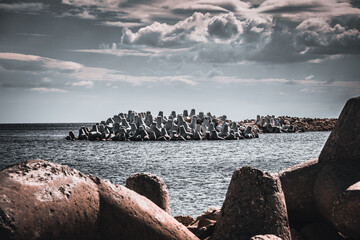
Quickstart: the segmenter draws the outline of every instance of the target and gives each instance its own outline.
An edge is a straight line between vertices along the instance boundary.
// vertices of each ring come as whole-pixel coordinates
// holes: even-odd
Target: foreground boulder
[[[0,239],[93,239],[97,232],[100,200],[96,184],[90,178],[78,171],[65,166],[40,160],[31,160],[0,171]]]
[[[217,221],[213,235],[213,240],[223,240],[230,239],[247,240],[256,235],[263,234],[273,234],[285,240],[290,240],[291,238],[284,195],[282,191],[279,178],[250,167],[244,167],[234,171],[221,211]]]
[[[360,239],[360,169],[360,97],[348,100],[338,119],[334,129],[330,135],[319,157],[319,163],[324,166],[317,176],[314,187],[314,197],[317,205],[323,217],[339,230],[343,235],[353,239]]]
[[[161,209],[151,201],[133,191],[122,186],[118,186],[94,177],[89,177],[76,170],[61,165],[40,160],[32,160],[0,170],[0,239],[139,239],[198,239],[189,230]]]
[[[319,156],[319,162],[326,164],[334,163],[354,169],[360,170],[360,97],[356,97],[348,100],[342,111],[336,124]]]
[[[335,226],[337,230],[341,232],[345,236],[349,237],[351,239],[360,239],[360,186],[359,171],[338,165],[331,164],[324,167],[317,176],[314,187],[314,197],[319,210],[323,217]]]
[[[321,165],[318,163],[318,159],[314,159],[291,167],[287,169],[283,170],[278,174],[281,182],[283,192],[284,192],[289,219],[292,224],[301,225],[309,221],[309,219],[318,219],[319,217],[313,195],[313,191],[314,185],[317,175],[321,169]]]
[[[136,192],[141,195],[145,196],[169,214],[170,214],[169,196],[167,188],[163,180],[157,176],[153,174],[147,173],[138,173],[130,176],[126,181],[126,187]]]
[[[360,160],[360,97],[348,100],[340,115],[338,120],[323,149],[322,150],[318,160],[312,160],[292,167],[279,172],[279,176],[281,180],[283,189],[285,196],[291,225],[306,234],[306,238],[311,239],[351,239],[360,239]],[[325,234],[321,238],[315,233],[324,231],[325,228],[327,233],[335,232],[332,238]],[[313,224],[314,221],[320,224]],[[314,234],[314,237],[308,237]]]

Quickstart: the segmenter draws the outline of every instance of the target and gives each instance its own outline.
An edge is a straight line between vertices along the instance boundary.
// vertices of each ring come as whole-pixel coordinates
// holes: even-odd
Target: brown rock
[[[14,166],[4,169],[0,173],[0,239],[94,239],[98,228],[99,202],[99,196],[96,184],[90,178],[78,171],[65,166],[40,160],[30,160]]]
[[[220,214],[220,208],[215,207],[211,207],[207,210],[203,213],[203,214],[196,218],[196,220],[189,225],[188,229],[201,239],[204,239],[212,235],[212,234],[214,230],[218,215]]]
[[[170,214],[169,197],[168,191],[166,186],[163,180],[159,177],[153,174],[147,173],[138,173],[130,176],[126,181],[126,187],[136,192],[141,195],[145,196],[169,214]]]
[[[194,235],[184,226],[175,219],[165,212],[154,203],[148,199],[125,187],[111,184],[96,178],[99,187],[100,199],[100,203],[99,230],[98,235],[102,239],[146,239],[157,240],[190,239],[199,239]]]
[[[307,240],[343,240],[343,239],[332,226],[324,222],[313,222],[303,227],[300,231],[302,235]]]
[[[257,235],[250,238],[250,240],[282,240],[282,239],[275,235],[271,234],[268,234],[264,235]]]
[[[193,217],[189,216],[180,215],[178,216],[173,217],[179,222],[183,224],[185,226],[187,226],[194,222],[196,220]]]
[[[279,171],[279,176],[285,197],[286,203],[289,219],[291,224],[301,224],[315,218],[319,218],[316,205],[313,198],[313,189],[315,180],[317,175],[321,168],[320,164],[318,164],[318,159],[315,159],[293,166],[280,172]]]
[[[76,170],[61,165],[40,160],[31,160],[5,169],[0,172],[0,239],[136,239],[164,240],[177,239],[198,239],[184,226],[148,199],[122,186],[117,186],[94,177],[89,177]]]
[[[338,163],[343,166],[347,166],[354,169],[360,170],[360,97],[356,97],[348,100],[339,117],[334,129],[330,135],[319,157],[319,163]]]
[[[360,189],[359,178],[360,178],[358,170],[345,167],[335,164],[331,164],[324,167],[319,173],[315,182],[314,189],[314,197],[318,207],[323,216],[331,223],[344,235],[352,239],[360,239]]]
[[[281,188],[281,184],[279,178],[250,167],[244,167],[234,171],[221,211],[215,229],[213,236],[214,240],[220,240],[232,239],[247,240],[255,235],[262,234],[273,234],[278,236],[285,240],[290,240],[291,238],[284,195]]]

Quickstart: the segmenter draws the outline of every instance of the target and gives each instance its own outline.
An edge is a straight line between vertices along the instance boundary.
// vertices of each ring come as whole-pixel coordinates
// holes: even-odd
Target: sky
[[[337,117],[345,103],[351,97],[360,95],[360,0],[182,0],[33,0],[0,0],[0,123],[85,122],[98,122],[121,112],[132,110],[139,112],[151,110],[155,116],[161,109],[167,116],[173,110],[180,114],[184,109],[208,112],[217,115],[225,115],[233,121],[254,118],[258,115],[283,115],[305,117]]]

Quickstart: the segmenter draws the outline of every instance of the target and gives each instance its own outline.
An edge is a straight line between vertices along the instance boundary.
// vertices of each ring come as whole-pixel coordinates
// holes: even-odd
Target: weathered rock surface
[[[316,177],[314,188],[314,198],[322,216],[340,231],[343,235],[353,239],[360,239],[360,173],[359,175],[360,167],[360,97],[348,100],[339,117],[334,129],[330,135],[319,157],[319,163],[324,166]]]
[[[313,220],[319,218],[316,205],[313,197],[313,193],[314,183],[317,175],[321,169],[321,167],[318,163],[318,159],[315,159],[296,165],[284,170],[283,170],[278,173],[281,183],[283,192],[284,192],[289,219],[292,224],[301,224],[307,222],[311,219]]]
[[[290,240],[291,238],[284,195],[281,188],[281,184],[279,178],[250,167],[244,167],[234,171],[219,217],[213,235],[214,240],[220,240],[232,239],[247,240],[253,236],[261,234],[273,234],[280,237],[285,240]]]
[[[141,195],[145,196],[169,214],[171,214],[170,210],[169,199],[169,194],[166,185],[163,180],[159,177],[153,174],[147,173],[137,173],[130,176],[126,181],[126,187],[136,192]]]
[[[351,238],[352,239],[360,239],[360,190],[359,171],[338,165],[332,164],[324,167],[317,176],[314,187],[314,195],[318,208],[323,216],[339,230],[342,234]]]
[[[174,217],[177,221],[181,223],[185,226],[187,227],[188,226],[196,220],[194,218],[190,216],[178,215],[179,216],[174,216]]]
[[[96,184],[90,178],[78,171],[68,167],[40,160],[31,160],[5,169],[0,172],[0,239],[93,239],[97,232],[100,199]]]
[[[275,235],[271,234],[267,234],[263,235],[257,235],[250,238],[250,240],[282,240],[282,239]]]
[[[173,239],[199,239],[194,235],[184,226],[175,219],[161,209],[151,201],[146,198],[127,188],[122,186],[116,185],[97,179],[96,180],[99,188],[100,198],[100,205],[99,228],[98,235],[101,236],[100,239],[154,239],[158,240]]]
[[[348,100],[341,113],[333,131],[331,133],[319,157],[319,162],[328,164],[331,163],[339,163],[343,166],[347,166],[354,169],[360,170],[360,97],[356,97]]]
[[[215,207],[211,207],[207,210],[204,213],[195,219],[192,223],[187,226],[189,230],[195,234],[195,235],[201,239],[204,239],[211,236],[214,230],[216,222],[217,222],[218,216],[220,213],[220,208]]]
[[[139,239],[198,239],[188,229],[148,199],[125,187],[112,184],[93,177],[89,177],[76,170],[58,164],[40,160],[32,160],[0,170],[0,239]]]

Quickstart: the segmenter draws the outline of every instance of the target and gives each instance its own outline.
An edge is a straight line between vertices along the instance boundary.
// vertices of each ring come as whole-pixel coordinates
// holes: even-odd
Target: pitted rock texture
[[[184,226],[148,199],[125,187],[112,184],[95,177],[89,177],[69,167],[41,160],[31,160],[0,170],[0,240],[15,239],[140,239],[160,240],[181,239],[199,239]]]
[[[169,196],[167,188],[163,180],[159,177],[153,174],[147,173],[137,173],[130,176],[126,181],[126,187],[136,192],[141,195],[145,196],[165,211],[170,214]]]
[[[213,240],[225,240],[230,239],[247,240],[253,236],[261,234],[273,234],[285,240],[290,240],[291,238],[284,195],[281,188],[281,184],[279,178],[268,173],[249,167],[244,167],[234,171],[221,211],[215,229],[213,236]]]
[[[40,160],[32,160],[4,169],[0,173],[0,239],[91,239],[96,235],[98,220],[100,199],[96,184],[90,178],[78,171],[65,166]]]
[[[331,133],[319,157],[319,163],[338,163],[341,165],[360,170],[360,97],[356,97],[348,100],[341,113],[336,124],[334,129]]]

